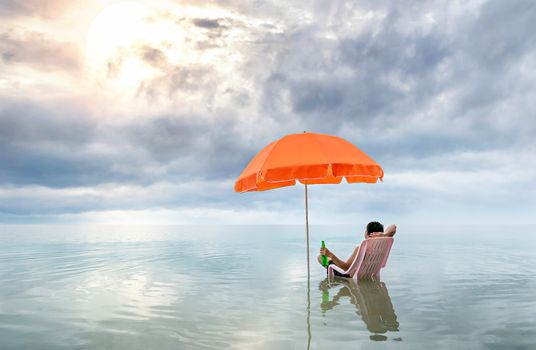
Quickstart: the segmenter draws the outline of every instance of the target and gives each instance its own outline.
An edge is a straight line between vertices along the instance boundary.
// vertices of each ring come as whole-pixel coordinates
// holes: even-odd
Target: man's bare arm
[[[391,224],[393,225],[389,225],[385,231],[384,234],[389,237],[393,237],[396,233],[396,230],[397,228],[395,224]]]
[[[368,237],[393,237],[396,233],[396,225],[392,224],[393,225],[388,226],[386,230],[383,232],[375,232],[369,235],[371,236]]]
[[[355,259],[358,253],[360,246],[357,246],[354,250],[350,257],[347,259],[346,264],[347,268],[346,266],[345,270],[348,270]]]
[[[346,261],[344,261],[340,259],[328,249],[327,248],[321,249],[320,253],[325,255],[332,260],[334,264],[341,268],[345,270],[348,270],[356,256],[359,247],[357,247]]]

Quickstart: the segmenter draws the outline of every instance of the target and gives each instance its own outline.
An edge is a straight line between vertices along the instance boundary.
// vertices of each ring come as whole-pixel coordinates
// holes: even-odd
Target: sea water
[[[34,225],[0,226],[0,349],[65,349],[88,348],[111,349],[457,349],[536,349],[536,227],[508,226],[398,225],[398,232],[386,267],[382,270],[381,281],[356,283],[343,279],[327,281],[325,270],[316,262],[321,240],[339,257],[346,258],[361,240],[364,225],[310,226],[310,272],[308,276],[304,226],[234,226]]]

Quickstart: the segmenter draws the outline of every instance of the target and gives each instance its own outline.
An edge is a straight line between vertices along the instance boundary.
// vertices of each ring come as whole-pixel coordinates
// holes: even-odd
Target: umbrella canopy
[[[309,240],[308,217],[308,199],[307,184],[339,184],[344,177],[348,183],[376,183],[378,179],[382,180],[384,173],[382,168],[371,158],[351,143],[339,137],[323,134],[305,132],[298,134],[290,134],[270,144],[260,151],[250,162],[235,183],[235,192],[242,192],[261,191],[295,185],[297,181],[305,185],[305,199],[307,258],[307,268],[309,277]]]
[[[339,184],[344,176],[348,183],[356,183],[361,182],[374,183],[383,178],[384,173],[381,167],[371,158],[351,143],[339,137],[323,134],[307,133],[290,134],[268,145],[255,156],[235,182],[235,192],[241,192],[260,191],[295,185],[297,180],[304,184]]]

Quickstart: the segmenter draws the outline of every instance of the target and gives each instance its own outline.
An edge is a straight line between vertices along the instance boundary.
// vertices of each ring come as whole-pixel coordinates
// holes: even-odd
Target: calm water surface
[[[400,226],[390,257],[378,283],[353,283],[342,279],[329,283],[314,259],[322,238],[337,255],[347,256],[360,241],[362,228],[357,226],[312,226],[311,231],[311,274],[308,280],[303,226],[0,226],[0,349],[62,349],[85,348],[118,349],[386,349],[536,349],[536,227],[517,227],[512,235],[512,227],[452,226]]]

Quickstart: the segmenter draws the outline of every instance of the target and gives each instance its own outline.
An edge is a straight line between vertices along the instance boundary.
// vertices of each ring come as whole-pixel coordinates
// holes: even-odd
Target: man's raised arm
[[[377,232],[371,233],[369,237],[393,237],[396,233],[396,226],[397,225],[393,224],[387,227],[384,232]]]

